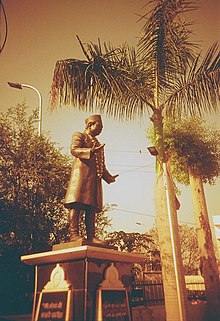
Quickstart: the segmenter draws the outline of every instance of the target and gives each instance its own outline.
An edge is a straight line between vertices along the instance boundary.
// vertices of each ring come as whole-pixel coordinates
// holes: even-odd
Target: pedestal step
[[[87,240],[78,240],[80,241],[75,241],[64,243],[57,244],[53,245],[52,250],[53,251],[65,249],[69,248],[73,248],[82,246],[86,246],[86,245],[90,246],[97,247],[105,249],[111,249],[118,250],[118,248],[114,246],[102,244],[96,243],[91,242]]]

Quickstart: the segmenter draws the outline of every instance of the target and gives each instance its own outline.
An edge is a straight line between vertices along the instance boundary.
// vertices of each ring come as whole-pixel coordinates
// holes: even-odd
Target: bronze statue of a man
[[[102,211],[103,206],[102,191],[102,178],[109,184],[115,182],[115,178],[119,175],[112,176],[106,169],[104,155],[104,144],[100,144],[96,137],[100,134],[103,128],[102,120],[100,115],[92,115],[85,120],[86,126],[84,132],[77,132],[73,134],[71,146],[71,153],[74,157],[69,184],[68,187],[64,202],[65,207],[70,209],[69,217],[70,231],[70,241],[79,241],[83,239],[79,236],[79,216],[81,210],[85,211],[85,220],[87,236],[87,240],[93,243],[103,243],[102,241],[95,237],[95,213]]]

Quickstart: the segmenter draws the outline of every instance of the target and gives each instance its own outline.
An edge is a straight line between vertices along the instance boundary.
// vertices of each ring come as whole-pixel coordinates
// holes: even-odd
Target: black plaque
[[[100,289],[101,293],[101,299],[102,321],[129,321],[131,320],[130,315],[130,311],[127,292],[125,289],[115,290]]]
[[[35,321],[70,321],[71,319],[70,312],[71,314],[71,290],[66,290],[64,291],[42,291],[39,296],[39,300],[38,302],[36,314],[34,320]]]

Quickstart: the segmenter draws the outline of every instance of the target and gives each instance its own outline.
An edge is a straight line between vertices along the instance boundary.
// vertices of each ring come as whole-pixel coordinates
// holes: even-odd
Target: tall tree
[[[141,20],[144,24],[137,51],[126,44],[116,48],[104,43],[104,45],[91,43],[86,46],[78,39],[86,60],[71,59],[58,61],[55,68],[51,92],[51,108],[63,104],[70,104],[82,110],[91,110],[95,108],[109,115],[123,119],[132,118],[136,116],[145,117],[149,112],[153,113],[150,118],[154,125],[156,141],[156,147],[158,151],[157,163],[157,174],[155,186],[155,203],[158,229],[160,238],[161,256],[162,260],[167,321],[185,321],[189,319],[187,309],[187,299],[183,276],[175,203],[175,195],[172,183],[168,178],[164,187],[164,173],[166,162],[163,137],[163,117],[165,112],[169,117],[178,117],[184,114],[202,114],[207,111],[215,111],[219,97],[219,75],[220,57],[216,43],[210,48],[202,61],[197,53],[195,44],[190,41],[191,29],[184,20],[183,14],[196,8],[192,1],[158,0],[151,2],[150,13],[142,16]]]
[[[176,123],[172,123],[168,121],[165,125],[164,133],[165,141],[171,161],[173,174],[176,177],[177,181],[191,186],[192,196],[199,248],[200,258],[200,269],[205,281],[206,293],[210,315],[217,314],[216,309],[219,310],[218,306],[219,300],[220,286],[217,256],[215,249],[215,243],[214,239],[215,235],[212,232],[204,191],[203,183],[213,184],[220,174],[220,131],[211,126],[207,126],[204,121],[198,118],[191,118],[189,119],[184,119],[180,122]]]
[[[37,111],[32,113],[24,103],[8,109],[5,113],[0,114],[0,232],[0,274],[1,278],[0,297],[0,311],[4,314],[18,314],[31,313],[33,296],[34,272],[33,267],[25,265],[20,261],[20,256],[26,254],[49,249],[53,242],[62,240],[67,233],[67,216],[62,201],[65,191],[65,187],[70,169],[69,161],[43,133],[39,138],[36,128],[36,124],[38,117]]]
[[[37,118],[36,111],[29,116],[27,114],[27,106],[24,104],[19,104],[15,107],[9,108],[7,112],[0,115],[0,133],[1,137],[0,160],[0,180],[1,184],[0,195],[0,216],[1,224],[0,226],[1,238],[0,238],[2,250],[6,249],[13,248],[19,253],[29,253],[39,251],[46,248],[56,240],[62,239],[62,234],[66,234],[67,217],[66,212],[62,204],[62,199],[64,196],[70,170],[70,164],[69,160],[66,156],[62,155],[60,149],[56,148],[54,143],[51,143],[45,135],[38,136],[36,132],[35,125]]]

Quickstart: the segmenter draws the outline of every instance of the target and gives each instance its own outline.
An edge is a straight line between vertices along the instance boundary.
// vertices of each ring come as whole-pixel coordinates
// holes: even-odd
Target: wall
[[[132,308],[132,316],[133,320],[131,321],[166,321],[165,314],[165,306],[163,305],[153,305],[151,306],[144,306],[136,307]],[[207,321],[206,315],[207,311],[207,305],[204,303],[197,304],[193,304],[189,303],[190,316],[190,320],[197,321]]]

